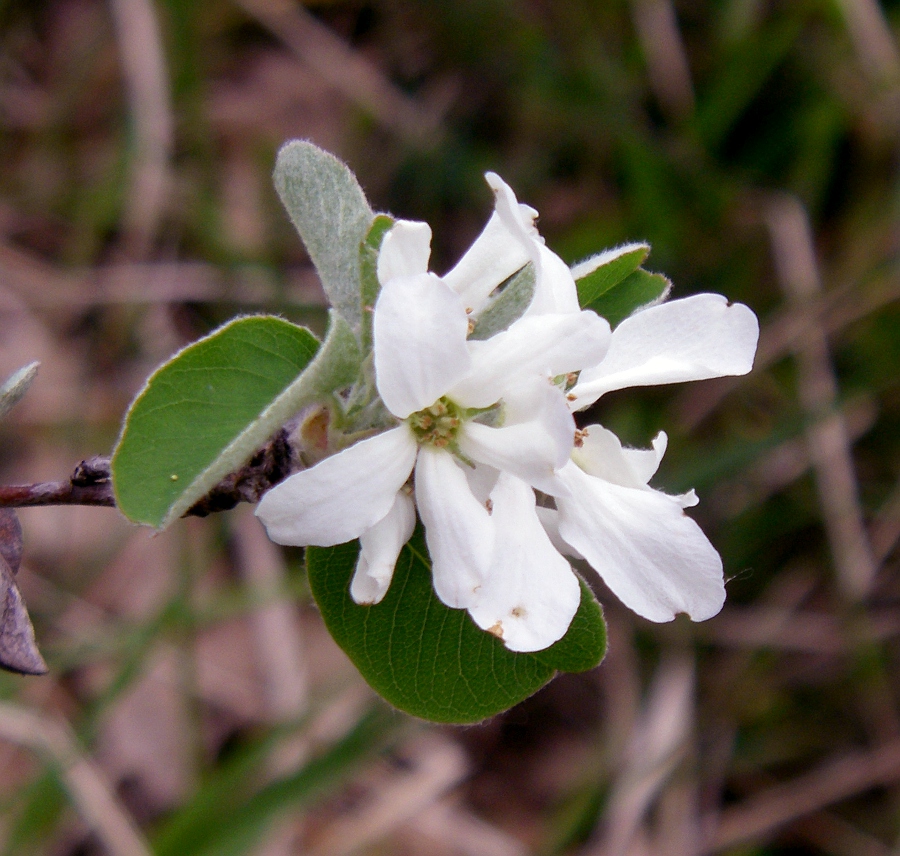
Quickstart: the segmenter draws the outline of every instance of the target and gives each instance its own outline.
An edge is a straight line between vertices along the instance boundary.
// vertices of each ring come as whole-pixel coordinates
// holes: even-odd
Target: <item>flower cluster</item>
[[[398,220],[385,236],[377,261],[380,292],[373,310],[372,332],[375,385],[391,424],[282,482],[266,494],[256,510],[273,540],[283,544],[329,546],[359,538],[361,549],[350,592],[356,603],[375,604],[386,594],[400,550],[413,533],[417,513],[424,525],[436,595],[449,607],[466,609],[479,627],[497,636],[513,651],[540,651],[564,636],[580,604],[580,586],[566,556],[585,558],[626,605],[652,621],[667,621],[681,611],[700,621],[718,612],[725,597],[720,556],[683,509],[696,503],[696,495],[670,496],[647,486],[665,451],[666,434],[659,434],[648,451],[624,448],[614,434],[598,425],[577,430],[573,415],[613,389],[742,374],[750,371],[759,331],[751,310],[709,293],[648,307],[625,319],[615,330],[593,311],[580,309],[574,271],[546,247],[535,227],[536,211],[520,203],[500,177],[488,172],[496,207],[484,230],[456,266],[442,277],[428,270],[431,234],[428,224]],[[496,290],[528,264],[534,271],[534,295],[518,318],[485,339],[472,334]]]

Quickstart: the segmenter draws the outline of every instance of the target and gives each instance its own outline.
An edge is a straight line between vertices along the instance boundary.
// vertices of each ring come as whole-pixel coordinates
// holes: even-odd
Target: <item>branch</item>
[[[282,429],[243,467],[226,477],[207,494],[186,512],[184,516],[204,516],[233,508],[241,502],[257,502],[265,492],[290,474],[291,451],[286,430]],[[0,508],[57,505],[77,505],[115,507],[116,503],[111,480],[110,459],[101,455],[80,462],[68,480],[21,485],[0,486]]]

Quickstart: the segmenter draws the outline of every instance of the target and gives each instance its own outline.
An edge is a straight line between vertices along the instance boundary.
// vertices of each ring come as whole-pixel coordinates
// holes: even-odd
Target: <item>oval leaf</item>
[[[48,669],[38,649],[32,624],[25,605],[14,578],[13,572],[4,558],[0,555],[0,669],[27,675],[42,675],[47,673]]]
[[[571,270],[572,276],[576,280],[579,302],[582,308],[592,308],[592,302],[621,282],[638,268],[646,259],[650,251],[650,246],[642,243],[625,245],[605,251],[574,266]]]
[[[278,193],[302,239],[317,271],[329,301],[355,329],[359,329],[362,312],[360,272],[360,247],[366,237],[374,215],[354,174],[345,164],[329,153],[306,141],[291,141],[283,146],[277,156],[274,179]]]
[[[584,307],[591,309],[604,318],[614,327],[638,309],[645,306],[665,299],[671,289],[671,282],[661,274],[648,272],[640,267],[613,287]]]
[[[371,349],[372,335],[373,312],[380,290],[380,285],[377,274],[377,262],[381,244],[385,236],[395,223],[394,218],[380,213],[373,221],[359,252],[360,262],[361,302],[362,316],[360,337],[363,351],[366,352]]]
[[[1,508],[0,513],[0,668],[21,674],[32,675],[46,674],[48,670],[37,646],[34,631],[26,608],[14,578],[20,566],[23,548],[22,533],[15,509]]]
[[[18,370],[8,377],[0,387],[0,417],[5,416],[25,394],[36,376],[40,363],[32,362]]]
[[[534,264],[530,262],[510,277],[499,289],[474,320],[474,326],[469,338],[476,340],[484,340],[507,329],[524,314],[533,299],[536,286],[536,274]]]
[[[506,710],[534,693],[552,678],[558,669],[584,670],[599,664],[605,652],[605,627],[599,606],[582,582],[582,604],[567,636],[546,650],[535,654],[514,653],[505,648],[500,640],[476,627],[465,611],[446,607],[434,595],[427,552],[421,526],[400,554],[389,591],[380,603],[370,606],[355,605],[348,593],[359,550],[357,541],[329,548],[306,548],[310,587],[329,631],[373,688],[399,710],[436,722],[463,724],[474,723]]]
[[[113,486],[118,507],[130,520],[162,528],[187,510],[225,476],[244,464],[263,443],[293,414],[318,394],[312,374],[304,372],[315,354],[319,343],[309,331],[276,317],[256,316],[237,319],[184,349],[154,373],[132,405],[112,459]]]
[[[23,539],[21,527],[15,509],[9,508],[0,508],[0,555],[5,561],[13,574],[17,573],[21,563],[23,548]]]

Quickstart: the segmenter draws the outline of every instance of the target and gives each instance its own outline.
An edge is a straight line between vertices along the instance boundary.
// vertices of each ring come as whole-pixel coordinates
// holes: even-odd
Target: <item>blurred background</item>
[[[153,538],[104,508],[23,509],[26,552],[19,580],[51,671],[45,678],[0,675],[0,840],[3,854],[69,856],[158,854],[576,856],[898,856],[900,852],[900,289],[900,2],[865,0],[348,0],[3,0],[0,14],[0,377],[37,358],[42,371],[26,399],[0,427],[0,483],[65,479],[82,458],[111,450],[122,414],[150,371],[177,348],[240,312],[277,312],[321,332],[326,314],[316,278],[270,183],[275,151],[286,138],[307,137],[349,162],[376,208],[433,225],[435,271],[446,270],[476,236],[492,208],[482,172],[496,169],[538,211],[548,244],[569,262],[628,239],[652,243],[648,266],[673,278],[676,297],[711,290],[751,305],[763,322],[757,368],[745,378],[611,394],[595,415],[630,444],[643,447],[663,428],[671,448],[654,483],[672,494],[696,486],[702,502],[692,513],[724,556],[729,598],[723,613],[708,622],[654,626],[628,613],[594,580],[610,623],[610,653],[600,669],[561,677],[514,710],[474,728],[435,727],[392,712],[375,698],[325,632],[307,593],[301,554],[272,547],[247,507],[204,520],[188,519]]]

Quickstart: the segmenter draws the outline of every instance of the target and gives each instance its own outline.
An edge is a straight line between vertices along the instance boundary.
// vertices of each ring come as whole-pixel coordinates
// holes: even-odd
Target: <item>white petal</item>
[[[470,459],[515,474],[536,488],[552,495],[566,490],[554,475],[567,461],[572,450],[575,424],[561,392],[543,379],[537,378],[531,389],[532,408],[524,414],[515,413],[522,421],[511,419],[502,427],[491,427],[475,422],[464,423],[458,438],[460,451]],[[522,396],[517,396],[516,407],[522,409]]]
[[[536,278],[535,295],[526,314],[564,313],[577,313],[581,309],[578,299],[576,283],[567,264],[557,255],[541,243],[537,247]]]
[[[490,566],[494,544],[494,525],[486,507],[472,494],[465,475],[450,453],[423,445],[419,453],[415,471],[415,487],[416,503],[425,528],[426,540],[431,558],[434,588],[439,599],[449,607],[464,608],[471,603],[479,586],[483,583]]]
[[[625,449],[615,434],[599,425],[591,425],[583,429],[582,445],[574,450],[571,457],[584,471],[591,475],[621,486],[639,489],[644,488],[657,469],[666,447],[666,435],[661,432],[653,442],[653,448],[648,450]]]
[[[431,230],[427,223],[401,220],[396,222],[384,237],[380,248],[377,266],[377,273],[379,281],[382,285],[397,277],[413,276],[427,272],[430,255]]]
[[[498,215],[494,213],[481,233],[454,268],[441,278],[458,294],[464,307],[477,313],[494,289],[530,261],[530,257],[519,237],[513,235]]]
[[[474,461],[513,473],[538,489],[554,495],[564,489],[555,477],[557,447],[549,436],[535,423],[496,428],[476,423],[467,423],[459,437],[459,447],[462,454]]]
[[[526,314],[562,313],[578,312],[580,308],[577,297],[577,287],[568,266],[558,256],[548,249],[534,227],[533,216],[537,214],[532,209],[519,205],[511,188],[497,174],[489,172],[485,176],[495,195],[495,205],[496,213],[507,227],[511,235],[519,240],[528,257],[535,264],[536,280],[535,296]]]
[[[411,498],[402,490],[397,493],[394,503],[385,517],[360,535],[360,552],[350,590],[351,597],[357,604],[374,604],[381,601],[388,589],[400,551],[412,535],[416,520],[415,507]]]
[[[599,425],[592,425],[583,429],[582,444],[573,451],[571,456],[581,469],[591,475],[623,487],[652,490],[647,484],[656,472],[667,447],[667,435],[662,431],[654,438],[650,449],[624,448],[616,435]],[[664,495],[684,508],[697,505],[699,500],[693,489],[682,495]],[[565,492],[554,494],[558,496],[569,495]]]
[[[562,537],[585,557],[621,601],[639,615],[656,622],[670,621],[678,613],[686,613],[695,621],[704,620],[718,613],[724,601],[725,594],[721,559],[696,523],[685,515],[678,501],[657,491],[623,487],[586,474],[573,461],[560,474],[571,489],[572,497],[558,498],[559,530]]]
[[[671,496],[670,498],[678,503],[682,508],[686,508],[695,506],[699,503],[699,499],[694,489],[692,489],[684,494]]]
[[[569,556],[576,559],[583,559],[584,557],[570,545],[564,541],[559,533],[559,514],[558,509],[538,506],[536,508],[537,515],[544,529],[554,548],[563,556]]]
[[[571,454],[574,442],[575,424],[563,392],[545,377],[535,377],[505,391],[503,402],[504,424],[509,426],[525,424],[538,426],[551,439],[557,455],[552,461],[554,469],[558,469],[565,464]]]
[[[358,537],[388,513],[400,488],[410,476],[416,456],[417,446],[409,427],[404,425],[362,441],[321,462],[310,469],[294,474],[266,493],[256,509],[256,514],[263,522],[271,539],[279,544],[330,546],[346,542]]]
[[[534,223],[538,212],[526,205],[519,204],[513,190],[500,176],[493,172],[486,172],[485,178],[495,196],[495,212],[511,234],[515,236],[528,251],[528,257],[534,259],[533,254],[530,249],[533,242],[538,243],[542,242]]]
[[[648,449],[622,448],[622,453],[638,481],[642,484],[648,484],[650,480],[657,471],[667,448],[668,439],[666,433],[661,431],[652,441],[652,448]]]
[[[613,332],[608,354],[598,366],[584,370],[572,392],[577,397],[576,410],[588,406],[608,391],[633,386],[654,385],[745,374],[751,370],[758,338],[758,322],[753,312],[742,304],[729,305],[723,295],[701,294],[644,309],[624,320]]]
[[[471,492],[480,503],[486,506],[499,476],[499,471],[494,467],[478,463],[471,467],[466,465],[463,469]]]
[[[466,343],[468,320],[464,308],[452,290],[431,273],[397,278],[384,282],[375,306],[373,328],[376,383],[383,402],[395,416],[402,418],[431,405],[471,371],[471,361]]]
[[[510,650],[522,652],[543,650],[561,638],[566,632],[580,604],[580,586],[567,561],[555,550],[537,517],[533,490],[520,479],[502,472],[492,495],[494,521],[497,533],[494,561],[489,574],[468,611],[478,626],[498,636]]]
[[[487,407],[497,402],[507,390],[539,375],[551,377],[579,370],[602,360],[610,342],[609,324],[590,310],[576,313],[522,317],[504,331],[484,341],[469,342],[473,363],[470,374],[452,389],[450,396],[467,407]]]

